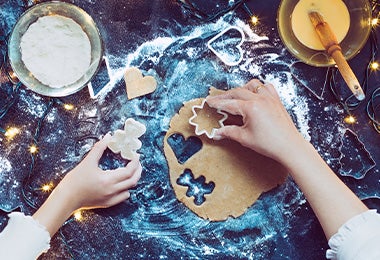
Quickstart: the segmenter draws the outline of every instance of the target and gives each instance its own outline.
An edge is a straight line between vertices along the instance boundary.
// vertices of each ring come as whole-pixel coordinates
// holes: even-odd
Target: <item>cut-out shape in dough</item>
[[[177,134],[175,133],[168,137],[167,142],[168,140],[168,143],[171,147],[174,152],[177,159],[180,164],[184,163],[202,148],[202,143],[200,139],[194,136],[191,136],[185,140],[185,139],[181,134]]]
[[[125,81],[128,99],[132,99],[136,97],[138,97],[154,92],[157,86],[157,83],[154,77],[150,76],[143,76],[141,71],[137,68],[133,67],[127,69],[124,75],[124,79]]]
[[[185,171],[181,174],[177,180],[177,184],[188,187],[186,194],[189,198],[194,197],[194,204],[199,206],[203,204],[206,200],[205,195],[212,193],[215,187],[215,183],[211,182],[206,183],[206,180],[204,176],[201,176],[195,179],[193,174],[190,169],[185,169]]]
[[[273,160],[257,153],[231,140],[226,139],[218,141],[209,138],[205,135],[198,136],[202,143],[202,148],[183,164],[179,163],[173,149],[168,142],[168,138],[174,134],[181,134],[185,140],[194,135],[194,127],[188,123],[189,118],[193,116],[192,107],[201,104],[204,99],[200,98],[186,102],[179,112],[173,116],[170,123],[170,127],[165,136],[164,141],[164,151],[169,167],[170,181],[177,198],[180,201],[196,214],[201,217],[213,221],[221,221],[226,220],[229,216],[238,217],[244,213],[259,197],[262,193],[270,190],[283,183],[287,177],[287,172],[280,164]],[[213,182],[215,186],[212,192],[206,195],[206,200],[200,205],[196,205],[193,197],[187,196],[188,186],[179,185],[177,181],[187,168],[191,171],[196,180],[202,175],[208,183]],[[220,94],[224,92],[211,88],[210,95]],[[229,115],[228,120],[233,117]]]
[[[207,137],[212,139],[218,129],[224,126],[223,122],[227,119],[228,115],[220,110],[217,110],[208,106],[205,98],[200,105],[196,105],[192,107],[193,116],[189,119],[189,123],[195,127],[195,134],[198,135],[206,134]]]
[[[218,34],[214,37],[208,41],[207,45],[210,50],[225,64],[229,66],[233,66],[238,65],[242,61],[243,57],[243,51],[241,46],[245,40],[245,35],[242,29],[235,26],[231,26]]]
[[[130,118],[125,121],[124,130],[116,130],[109,143],[108,147],[112,152],[116,153],[120,153],[124,159],[131,160],[138,155],[137,150],[141,148],[142,144],[138,138],[142,136],[146,131],[145,125],[131,118]]]

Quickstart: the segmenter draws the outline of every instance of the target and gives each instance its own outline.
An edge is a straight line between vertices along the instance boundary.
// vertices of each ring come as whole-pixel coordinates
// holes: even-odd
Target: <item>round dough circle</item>
[[[347,34],[350,26],[350,15],[346,6],[342,0],[301,0],[296,4],[291,17],[291,24],[295,37],[304,45],[315,50],[325,50],[312,24],[308,15],[310,11],[318,11],[329,25],[337,38],[338,42],[341,42]]]
[[[193,126],[189,124],[188,120],[193,115],[191,110],[192,106],[201,104],[203,99],[195,99],[185,103],[178,113],[172,119],[170,123],[170,128],[167,132],[164,139],[164,151],[168,163],[170,176],[170,181],[175,193],[176,197],[195,213],[202,218],[214,221],[219,221],[226,220],[229,216],[237,217],[243,214],[247,208],[253,204],[263,192],[268,191],[284,182],[286,178],[287,173],[281,165],[274,161],[238,144],[230,140],[215,141],[210,139],[205,135],[197,136],[202,142],[202,148],[184,163],[180,165],[175,155],[167,140],[172,134],[181,134],[186,140],[190,137],[195,135]],[[186,169],[190,169],[195,179],[204,175],[206,183],[214,182],[215,187],[211,194],[206,194],[204,203],[198,206],[194,202],[194,198],[186,195],[188,187],[177,184],[177,179]]]
[[[88,36],[82,29],[78,23],[71,19],[60,15],[51,15],[41,17],[35,22],[29,26],[27,30],[21,38],[20,48],[22,60],[29,71],[42,83],[53,88],[60,88],[74,83],[82,77],[87,71],[90,65],[91,59],[91,45]]]

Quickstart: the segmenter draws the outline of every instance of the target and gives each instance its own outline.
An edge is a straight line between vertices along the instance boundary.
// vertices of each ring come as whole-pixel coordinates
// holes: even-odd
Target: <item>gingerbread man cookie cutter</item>
[[[204,107],[206,103],[206,99],[204,99],[200,105],[195,105],[191,108],[193,115],[189,120],[189,124],[195,126],[195,134],[199,136],[203,134],[206,134],[207,137],[211,139],[214,138],[215,135],[217,130],[224,126],[224,122],[228,117],[227,113],[224,112],[219,109],[216,109],[216,112],[221,115],[223,116],[219,121],[218,119],[219,128],[212,128],[211,132],[210,132],[205,129],[200,127],[198,123],[194,121],[198,116],[198,112],[197,114],[196,109],[204,109]]]

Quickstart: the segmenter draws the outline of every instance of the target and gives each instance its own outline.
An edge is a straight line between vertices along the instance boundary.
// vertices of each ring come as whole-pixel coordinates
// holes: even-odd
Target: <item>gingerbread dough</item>
[[[244,213],[258,198],[263,193],[283,183],[287,177],[287,173],[283,167],[278,163],[247,148],[231,140],[215,141],[204,135],[198,137],[202,142],[202,148],[182,164],[178,162],[174,152],[168,142],[168,138],[174,134],[181,134],[186,140],[190,137],[195,136],[194,129],[195,127],[189,124],[189,119],[193,114],[191,108],[195,105],[200,105],[204,99],[200,98],[186,102],[180,110],[178,114],[174,115],[170,123],[170,127],[165,136],[164,141],[164,151],[169,166],[170,180],[176,196],[179,200],[200,217],[214,221],[221,221],[226,219],[231,216],[236,218]],[[214,183],[215,186],[211,193],[205,195],[205,201],[200,205],[196,205],[193,197],[187,197],[188,187],[177,183],[180,176],[187,170],[191,170],[195,180],[203,175],[206,183]],[[209,94],[213,95],[221,91],[212,88]],[[208,120],[207,117],[202,120]]]

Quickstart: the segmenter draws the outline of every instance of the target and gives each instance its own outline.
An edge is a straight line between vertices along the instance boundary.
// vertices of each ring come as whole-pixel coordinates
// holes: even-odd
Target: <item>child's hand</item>
[[[139,157],[134,158],[127,166],[113,170],[103,170],[99,168],[99,161],[103,153],[106,149],[111,136],[107,134],[103,139],[96,143],[84,160],[68,173],[56,188],[55,192],[60,192],[66,197],[71,200],[73,210],[81,208],[89,209],[90,208],[103,208],[112,206],[121,202],[129,198],[130,194],[128,190],[136,185],[141,176],[142,167],[139,161]]]

